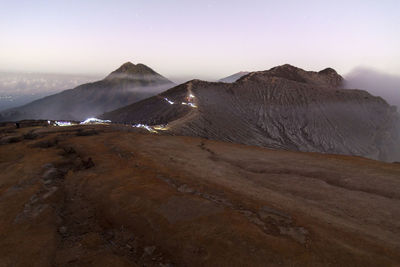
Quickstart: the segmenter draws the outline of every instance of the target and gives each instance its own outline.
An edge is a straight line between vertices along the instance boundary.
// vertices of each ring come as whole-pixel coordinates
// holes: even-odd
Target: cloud
[[[59,92],[66,89],[70,89],[87,82],[99,79],[100,78],[95,76],[81,75],[55,74],[39,73],[10,73],[0,72],[0,110],[6,109],[22,105],[45,96]]]
[[[380,96],[386,100],[389,104],[397,106],[399,111],[400,107],[400,76],[393,75],[378,71],[370,68],[363,67],[359,67],[349,72],[345,77],[346,82],[345,87],[355,89],[362,89],[367,91],[376,96]]]

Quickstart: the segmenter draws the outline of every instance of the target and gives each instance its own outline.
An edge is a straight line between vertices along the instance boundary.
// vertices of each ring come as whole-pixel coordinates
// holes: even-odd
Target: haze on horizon
[[[218,79],[242,70],[252,71],[265,69],[286,63],[310,70],[319,70],[329,66],[344,74],[359,66],[372,67],[386,73],[400,75],[400,38],[398,30],[400,23],[400,2],[395,0],[373,1],[262,1],[211,1],[154,0],[150,1],[52,1],[48,0],[34,1],[18,1],[4,0],[1,5],[0,16],[0,71],[45,72],[62,73],[97,74],[104,75],[115,69],[124,62],[144,63],[174,81],[196,78],[205,79]]]

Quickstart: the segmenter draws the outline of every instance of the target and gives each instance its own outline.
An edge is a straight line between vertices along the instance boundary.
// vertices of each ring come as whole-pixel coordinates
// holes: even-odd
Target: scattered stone
[[[35,133],[32,131],[28,132],[27,134],[23,135],[23,138],[27,140],[32,140],[37,139],[39,135]]]
[[[48,192],[42,196],[42,199],[46,199],[55,193],[58,189],[59,188],[54,186],[50,188],[49,192]]]
[[[288,227],[280,226],[279,228],[280,234],[288,236],[292,238],[298,242],[302,244],[305,244],[307,239],[308,232],[305,228],[301,227]]]
[[[285,219],[292,220],[292,217],[290,215],[272,208],[271,208],[267,206],[264,206],[260,209],[259,214],[261,218],[265,218],[272,214],[273,215],[274,215],[285,218]]]
[[[95,166],[95,165],[91,157],[90,157],[85,161],[86,160],[82,160],[82,164],[83,168],[88,169]]]
[[[53,167],[49,169],[42,175],[42,177],[46,182],[46,180],[50,180],[51,181],[61,177],[61,173],[56,168]]]
[[[249,221],[261,227],[265,227],[265,223],[258,218],[254,216],[253,216],[249,218]]]
[[[76,152],[74,148],[70,147],[64,147],[63,149],[65,153],[65,154],[69,155],[72,154],[76,154]]]
[[[67,227],[65,226],[61,226],[58,230],[60,234],[65,235],[67,232]]]
[[[53,168],[55,166],[51,163],[47,163],[43,165],[42,168],[47,169]]]
[[[78,136],[91,136],[96,135],[99,133],[96,130],[92,129],[78,129],[77,133],[75,134]]]
[[[153,254],[156,248],[155,246],[147,246],[149,247],[145,247],[144,250],[146,253],[146,254],[151,255]]]
[[[53,147],[58,144],[58,140],[57,139],[54,139],[50,140],[46,140],[40,141],[32,145],[31,146],[31,147],[40,148],[48,148]]]
[[[187,184],[182,184],[184,185],[179,186],[177,190],[180,192],[185,193],[193,193],[195,190],[194,189],[187,186]]]
[[[23,137],[21,136],[5,136],[0,139],[0,144],[5,144],[16,143],[22,141]]]

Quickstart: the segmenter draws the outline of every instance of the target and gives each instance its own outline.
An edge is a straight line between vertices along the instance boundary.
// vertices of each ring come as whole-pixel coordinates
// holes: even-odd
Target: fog
[[[104,79],[106,79],[110,80],[115,79],[122,79],[134,81],[147,81],[145,82],[151,81],[149,82],[162,79],[164,78],[165,80],[166,78],[157,73],[151,74],[139,74],[123,73],[119,73],[113,72]]]
[[[0,72],[0,111],[10,108],[22,105],[35,100],[51,94],[57,93],[63,90],[73,88],[81,84],[97,80],[99,79],[99,77],[86,75],[77,75],[38,73],[16,73]]]
[[[392,75],[369,68],[363,67],[358,67],[346,75],[345,76],[346,83],[345,86],[347,88],[362,89],[367,91],[376,96],[380,96],[386,100],[389,104],[397,106],[399,111],[400,107],[400,76]]]

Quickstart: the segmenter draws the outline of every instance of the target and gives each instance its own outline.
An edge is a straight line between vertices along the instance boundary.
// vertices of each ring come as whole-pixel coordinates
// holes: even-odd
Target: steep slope
[[[243,71],[236,73],[227,77],[220,79],[219,82],[230,83],[232,83],[236,81],[243,76],[248,74],[251,73],[246,71]]]
[[[317,72],[310,72],[288,65],[283,65],[266,71],[250,73],[232,84],[220,83],[212,83],[195,80],[169,90],[161,94],[126,107],[104,114],[103,118],[118,122],[142,123],[151,125],[158,124],[168,124],[168,130],[176,134],[205,137],[211,139],[229,141],[272,148],[365,156],[370,158],[391,161],[400,159],[400,141],[399,116],[394,108],[388,105],[382,98],[372,96],[368,92],[360,90],[341,89],[343,78],[330,68]],[[187,99],[189,94],[193,94],[194,107],[179,104]],[[175,103],[170,104],[165,98]]]
[[[134,65],[128,61],[104,79],[93,83],[84,84],[72,89],[40,99],[23,106],[5,111],[0,114],[0,121],[30,119],[54,119],[77,120],[82,120],[88,117],[96,116],[105,112],[124,106],[128,105],[161,92],[175,85],[170,81],[143,64]]]

